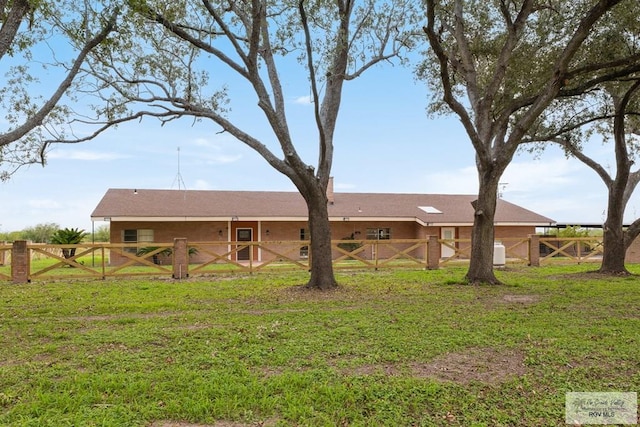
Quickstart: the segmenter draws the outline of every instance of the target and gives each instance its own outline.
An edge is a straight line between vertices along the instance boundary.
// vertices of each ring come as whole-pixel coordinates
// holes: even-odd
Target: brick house
[[[296,192],[169,190],[129,189],[109,189],[91,215],[92,221],[110,221],[110,243],[136,243],[149,246],[153,243],[169,243],[179,236],[191,242],[276,241],[293,241],[308,240],[307,207],[301,195]],[[474,213],[471,203],[478,196],[472,195],[366,193],[334,193],[331,184],[328,192],[330,217],[333,239],[379,240],[394,239],[423,239],[430,235],[444,239],[470,239]],[[499,200],[496,213],[495,230],[496,239],[523,238],[535,233],[537,227],[548,227],[554,224],[553,220],[504,200]],[[441,257],[451,256],[452,250],[442,245]],[[269,254],[261,254],[256,248],[252,259],[257,260]],[[249,255],[237,253],[238,260]],[[302,249],[299,256],[305,257]]]

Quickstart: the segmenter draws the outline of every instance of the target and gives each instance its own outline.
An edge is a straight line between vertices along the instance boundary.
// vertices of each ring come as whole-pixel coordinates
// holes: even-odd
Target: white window
[[[154,230],[150,229],[123,229],[122,239],[123,243],[150,243],[154,241]],[[138,250],[138,248],[125,248],[126,252],[136,253]]]
[[[154,230],[150,229],[141,229],[137,230],[137,241],[140,242],[153,242],[154,240]]]
[[[389,228],[368,228],[367,231],[367,240],[387,240],[391,239],[391,229]]]
[[[419,210],[420,209],[427,213],[432,214],[442,214],[442,211],[432,206],[419,206]]]
[[[305,259],[307,259],[309,254],[309,247],[307,246],[301,246],[299,254],[300,258]],[[301,227],[299,236],[302,241],[308,240],[308,234],[309,234],[307,229],[302,228]]]

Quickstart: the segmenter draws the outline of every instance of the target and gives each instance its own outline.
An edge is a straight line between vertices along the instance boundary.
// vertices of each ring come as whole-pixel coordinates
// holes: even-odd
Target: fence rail
[[[541,258],[541,263],[549,262],[554,258],[562,257],[571,259],[578,263],[593,261],[597,261],[603,252],[603,243],[601,238],[592,238],[588,237],[567,239],[560,239],[553,237],[539,238],[541,255],[545,253]]]
[[[24,282],[28,281],[73,278],[99,278],[131,276],[158,276],[179,277],[241,272],[248,273],[270,271],[309,270],[313,259],[309,241],[217,242],[188,242],[184,239],[177,239],[172,243],[153,243],[151,247],[141,248],[141,244],[115,244],[105,243],[70,245],[32,244],[28,243],[0,244],[0,281]],[[426,239],[359,240],[336,240],[332,242],[333,266],[337,269],[436,268],[453,263],[468,261],[472,242],[468,239],[439,239],[432,236]],[[603,248],[600,238],[562,238],[533,235],[526,238],[509,238],[500,240],[505,248],[506,262],[539,265],[558,261],[576,263],[599,261]],[[180,240],[183,248],[176,246]]]

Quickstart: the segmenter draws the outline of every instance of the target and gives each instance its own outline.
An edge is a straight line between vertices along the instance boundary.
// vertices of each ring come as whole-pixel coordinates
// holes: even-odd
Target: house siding
[[[507,249],[507,257],[514,255],[523,258],[528,257],[529,249],[528,242],[519,243],[517,239],[528,239],[529,235],[536,234],[536,229],[532,226],[502,226],[500,227],[496,227],[495,232],[495,240],[498,241],[504,240],[502,242]]]
[[[111,243],[121,243],[124,230],[137,229],[151,229],[154,233],[154,243],[171,243],[176,238],[185,238],[191,243],[235,241],[237,228],[252,228],[253,241],[272,242],[300,241],[300,229],[309,230],[307,221],[281,221],[184,221],[180,222],[164,221],[153,222],[145,221],[112,221],[110,228]],[[391,239],[424,239],[433,235],[440,237],[440,227],[429,226],[425,227],[413,221],[379,221],[332,221],[332,239],[337,240],[349,239],[353,236],[354,240],[366,240],[368,228],[389,228],[391,232]],[[370,245],[357,255],[362,258],[367,259],[379,258],[384,259],[410,247],[412,243],[400,243],[391,247]],[[535,233],[535,227],[517,226],[499,226],[495,232],[496,240],[523,238]],[[295,242],[286,247],[280,244],[273,250],[293,258],[304,258],[304,251],[300,251],[301,245]],[[255,247],[252,259],[256,261],[266,261],[274,259],[277,255],[268,250],[262,250]],[[456,239],[470,239],[472,226],[456,227]],[[190,258],[193,263],[206,262],[212,258],[205,253],[197,253]],[[128,259],[114,252],[110,260],[111,265],[120,265]],[[512,253],[525,257],[528,253],[527,245],[520,245],[513,249]],[[420,247],[411,251],[412,256],[421,258],[425,256],[426,247]],[[216,246],[216,253],[234,250],[231,246],[224,247]],[[337,258],[343,255],[339,250],[333,250],[333,257]],[[148,242],[139,246],[151,246]],[[233,254],[232,259],[238,258]],[[163,263],[171,262],[167,259]]]
[[[494,239],[503,243],[505,247],[509,248],[507,256],[528,257],[528,243],[517,244],[519,239],[527,239],[530,234],[535,234],[535,227],[531,226],[495,226]],[[471,240],[472,232],[472,226],[466,226],[464,227],[456,227],[456,238],[462,240]]]
[[[154,243],[172,243],[175,238],[186,238],[188,242],[219,241],[228,241],[228,222],[172,222],[168,221],[152,222],[146,222],[112,221],[110,224],[110,243],[123,243],[123,234],[124,230],[132,230],[149,229],[154,231]],[[110,258],[110,265],[120,265],[129,259],[114,252],[112,252]],[[201,262],[205,260],[205,256],[197,254],[191,257],[191,261],[196,262]],[[140,247],[153,245],[147,243],[142,243]],[[160,260],[164,264],[171,260],[164,259]]]

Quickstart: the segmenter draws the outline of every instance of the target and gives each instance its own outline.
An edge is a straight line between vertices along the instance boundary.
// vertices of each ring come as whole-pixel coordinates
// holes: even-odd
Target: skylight
[[[432,206],[419,206],[419,208],[429,214],[442,214],[442,211],[441,211],[436,208]]]

